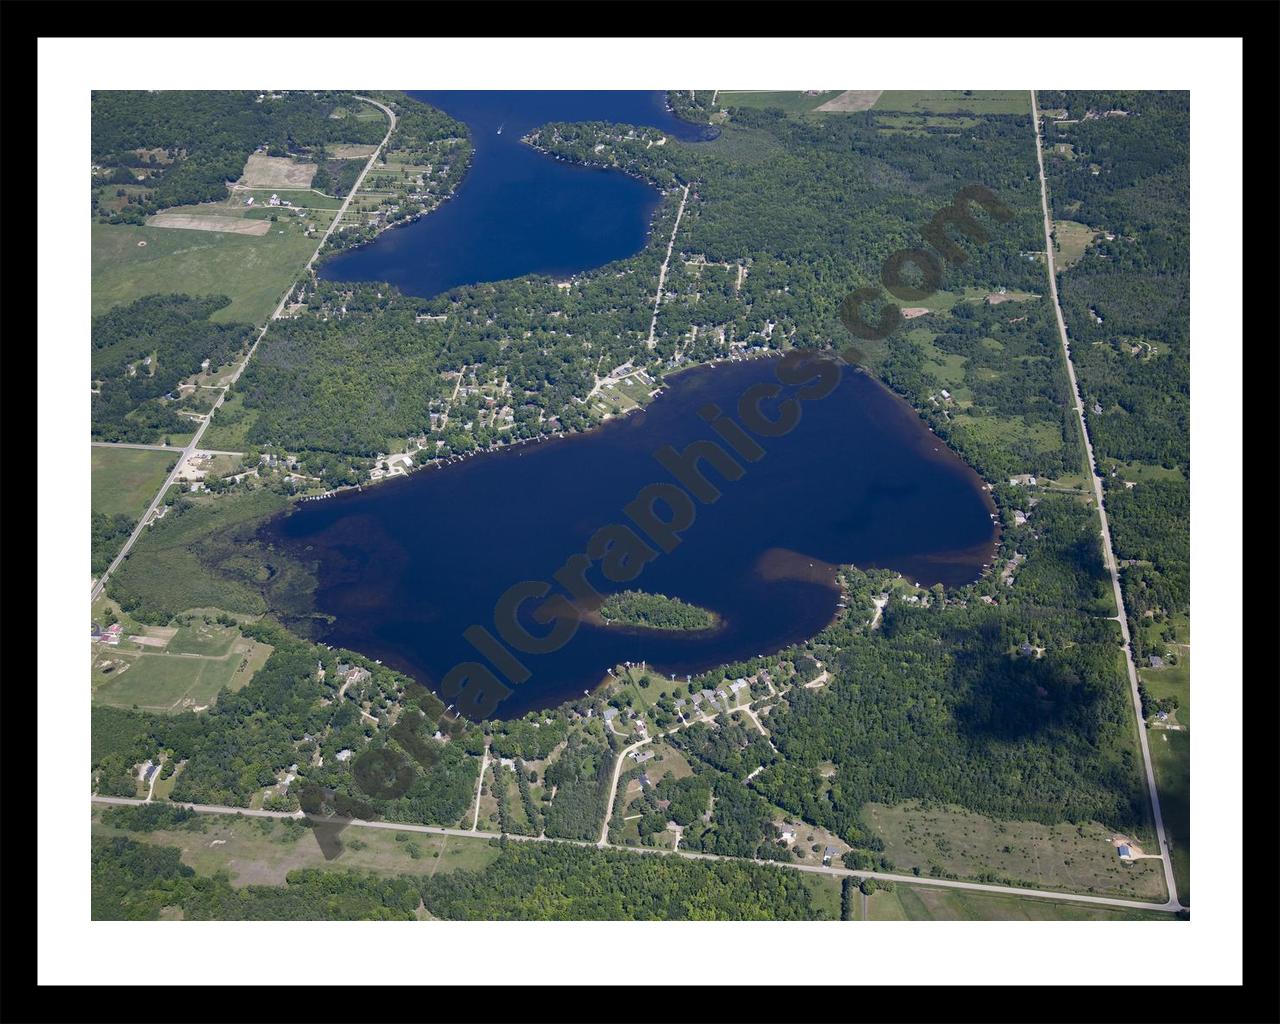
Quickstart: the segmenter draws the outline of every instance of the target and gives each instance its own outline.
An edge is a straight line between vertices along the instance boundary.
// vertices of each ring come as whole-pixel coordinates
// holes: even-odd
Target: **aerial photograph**
[[[91,125],[91,608],[90,903],[93,921],[1186,921],[1190,920],[1190,92],[1147,90],[318,90],[93,90]]]

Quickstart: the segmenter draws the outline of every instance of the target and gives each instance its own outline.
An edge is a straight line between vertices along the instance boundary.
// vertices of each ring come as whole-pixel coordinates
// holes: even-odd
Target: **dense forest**
[[[1094,237],[1082,260],[1059,274],[1059,287],[1100,470],[1108,482],[1107,502],[1137,657],[1147,654],[1141,622],[1146,615],[1162,621],[1189,608],[1190,229],[1189,220],[1189,92],[1047,92],[1039,95],[1042,108],[1067,111],[1066,118],[1045,117],[1046,165],[1055,217],[1086,224]],[[1152,477],[1140,472],[1143,466],[1171,471]]]
[[[545,811],[546,835],[574,839],[594,839],[598,837],[601,823],[604,819],[616,753],[614,749],[616,738],[610,734],[606,739],[599,731],[572,731],[565,749],[544,773],[544,785],[557,788],[556,798]]]
[[[261,94],[250,91],[158,91],[95,91],[91,100],[91,154],[97,170],[95,182],[145,183],[149,190],[144,201],[128,211],[135,220],[163,208],[225,199],[227,183],[240,179],[248,157],[263,144],[273,156],[299,155],[312,148],[339,143],[380,143],[387,129],[385,118],[361,119],[348,109],[364,106],[344,92]]]
[[[628,590],[608,595],[598,611],[607,622],[658,630],[693,631],[711,628],[716,622],[715,614],[676,598],[632,590]]]
[[[480,872],[455,871],[421,880],[423,903],[435,916],[456,920],[814,920],[822,916],[801,876],[796,872],[745,862],[696,862],[672,856],[642,856],[555,843],[503,842],[500,858]]]

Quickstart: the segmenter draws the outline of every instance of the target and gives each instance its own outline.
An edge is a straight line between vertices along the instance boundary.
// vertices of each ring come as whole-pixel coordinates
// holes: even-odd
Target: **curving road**
[[[1150,799],[1165,877],[1170,909],[1181,909],[1176,890],[1149,749],[1147,731],[1142,716],[1136,668],[1133,658],[1131,638],[1103,496],[1102,480],[1098,473],[1096,459],[1087,426],[1082,398],[1071,357],[1069,341],[1056,285],[1052,232],[1043,159],[1040,119],[1035,93],[1032,89],[1031,96],[1033,125],[1039,173],[1049,284],[1061,344],[1083,439],[1088,456],[1092,486],[1101,526],[1104,560],[1111,579],[1122,635],[1127,668]]]
[[[91,603],[100,596],[109,577],[126,557],[147,524],[158,509],[170,487],[176,480],[187,460],[196,449],[214,414],[223,403],[229,390],[229,385],[219,396],[209,413],[199,418],[200,424],[190,442],[183,449],[169,448],[164,450],[180,451],[179,457],[154,498],[117,555],[102,576],[95,580],[91,589]],[[303,275],[309,272],[324,246],[342,218],[368,172],[388,142],[395,128],[397,118],[388,107],[367,97],[357,96],[357,98],[376,106],[389,117],[389,128],[383,140],[371,155],[326,231],[319,245],[304,267]],[[296,284],[296,278],[281,298],[267,323],[261,328],[248,351],[227,384],[232,385],[238,380],[273,320],[278,319]]]

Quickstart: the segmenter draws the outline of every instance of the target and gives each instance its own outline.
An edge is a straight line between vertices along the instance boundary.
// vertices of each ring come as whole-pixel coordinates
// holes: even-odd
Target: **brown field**
[[[1038,294],[1015,290],[1002,293],[993,292],[986,295],[985,301],[991,305],[997,305],[1005,302],[1014,301],[1024,301],[1039,298]]]
[[[880,98],[882,91],[860,90],[849,90],[815,108],[820,112],[852,112],[870,109]]]
[[[317,168],[315,164],[305,164],[286,157],[271,157],[263,154],[255,153],[248,157],[242,177],[238,183],[243,186],[253,188],[309,188]]]
[[[377,147],[369,144],[345,144],[327,147],[327,151],[333,159],[351,159],[368,158]]]
[[[147,225],[151,227],[184,229],[230,233],[259,236],[266,234],[270,228],[270,222],[266,220],[254,220],[226,217],[213,217],[171,213],[159,213],[148,219]]]
[[[908,307],[902,309],[901,312],[904,319],[913,319],[927,314],[931,311],[926,307]]]

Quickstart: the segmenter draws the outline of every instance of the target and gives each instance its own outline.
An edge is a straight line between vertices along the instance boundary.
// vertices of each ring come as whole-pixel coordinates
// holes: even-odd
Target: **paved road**
[[[1161,912],[1174,912],[1182,908],[1170,903],[1158,904],[1134,900],[930,878],[873,871],[855,871],[841,867],[801,864],[753,859],[753,863],[781,868],[835,876],[869,877],[911,885],[949,888],[1068,902]],[[332,823],[344,823],[353,827],[374,828],[467,838],[499,839],[502,833],[381,821],[335,818],[318,819]],[[168,802],[173,806],[189,808],[201,813],[255,817],[300,819],[306,817],[302,812],[282,812],[175,802]],[[607,849],[640,855],[670,855],[699,860],[743,860],[747,859],[684,851],[675,852],[652,848],[605,845]],[[506,840],[525,842],[555,842],[588,847],[601,845],[585,840],[571,840],[548,837],[506,834]],[[92,796],[92,803],[115,805],[140,805],[146,801],[134,798]]]
[[[123,547],[104,573],[93,584],[91,590],[91,603],[101,595],[110,576],[126,557],[151,518],[155,513],[189,457],[198,447],[201,438],[228,394],[229,389],[222,391],[209,413],[201,422],[188,445],[181,449],[166,448],[165,450],[180,451],[179,457],[143,516],[139,520]],[[357,97],[377,107],[389,117],[390,125],[382,142],[370,157],[321,240],[319,245],[306,264],[303,274],[308,273],[332,233],[338,224],[366,175],[389,140],[397,122],[394,113],[384,105],[366,97]],[[228,384],[233,384],[238,380],[272,322],[280,317],[284,307],[296,284],[296,278],[280,299],[272,315],[258,333],[250,348],[230,379]]]
[[[113,442],[91,442],[92,446],[99,447],[135,449],[175,452],[182,450],[175,446],[133,443]],[[199,449],[200,453],[205,453],[213,455],[241,456],[244,452],[207,449]]]
[[[1170,903],[1173,909],[1180,909],[1176,889],[1150,754],[1146,727],[1142,717],[1137,675],[1132,653],[1132,643],[1103,496],[1102,480],[1098,473],[1096,460],[1087,425],[1082,398],[1071,357],[1069,340],[1057,290],[1046,179],[1044,168],[1039,113],[1035,93],[1033,89],[1031,95],[1033,119],[1040,182],[1049,284],[1060,339],[1082,435],[1088,456],[1092,486],[1101,526],[1104,560],[1111,579],[1122,635],[1127,668],[1150,799]]]

